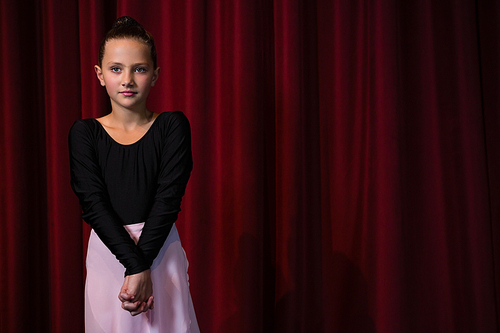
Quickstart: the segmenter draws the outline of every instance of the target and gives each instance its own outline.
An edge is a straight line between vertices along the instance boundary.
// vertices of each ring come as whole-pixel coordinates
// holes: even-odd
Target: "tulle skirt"
[[[174,224],[166,241],[151,267],[151,276],[153,285],[154,309],[132,317],[129,312],[122,309],[118,295],[124,280],[124,268],[93,231],[90,236],[86,262],[87,274],[85,289],[85,324],[87,333],[178,333],[183,332],[198,333],[199,330],[189,289],[188,276],[187,272],[188,264],[177,230]],[[144,222],[125,226],[132,238],[137,242],[142,230]]]

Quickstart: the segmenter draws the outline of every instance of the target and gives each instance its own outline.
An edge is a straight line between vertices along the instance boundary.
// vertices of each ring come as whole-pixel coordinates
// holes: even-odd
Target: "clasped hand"
[[[130,312],[132,316],[134,316],[152,309],[154,305],[154,299],[152,295],[152,289],[151,272],[149,268],[148,270],[135,274],[126,276],[118,297],[122,303],[122,308]]]

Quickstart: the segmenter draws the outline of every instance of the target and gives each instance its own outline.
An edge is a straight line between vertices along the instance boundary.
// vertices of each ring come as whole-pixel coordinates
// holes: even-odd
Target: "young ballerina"
[[[188,264],[175,224],[192,167],[190,128],[187,118],[180,112],[153,113],[146,108],[146,99],[159,74],[153,37],[131,17],[122,17],[117,20],[102,42],[99,52],[99,61],[95,69],[100,84],[105,87],[110,98],[112,109],[111,113],[98,119],[85,119],[76,121],[69,133],[71,184],[82,206],[82,217],[92,228],[86,261],[87,273],[85,292],[85,318],[86,332],[176,332],[199,332],[189,290],[187,270]]]

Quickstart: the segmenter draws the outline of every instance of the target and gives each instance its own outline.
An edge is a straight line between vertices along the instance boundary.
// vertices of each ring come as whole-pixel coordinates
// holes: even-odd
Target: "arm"
[[[71,174],[71,185],[80,202],[83,212],[82,217],[93,229],[102,241],[126,269],[125,275],[135,274],[149,269],[148,263],[123,226],[121,221],[111,206],[105,183],[102,177],[100,168],[97,162],[97,155],[91,128],[83,121],[77,121],[70,130],[69,137],[70,164]]]
[[[164,140],[162,150],[161,162],[154,201],[138,242],[138,246],[144,255],[150,266],[163,245],[180,210],[181,200],[192,169],[192,162],[190,132],[189,122],[182,113],[177,112],[171,115],[164,129]],[[153,300],[151,296],[146,303],[135,302],[133,296],[148,295],[149,281],[145,275],[149,274],[149,270],[135,275],[128,276],[124,283],[119,297],[123,304],[122,307],[134,315],[144,312],[153,307]]]
[[[157,190],[153,204],[137,245],[150,265],[156,257],[164,243],[168,235],[173,224],[177,219],[178,214],[187,183],[189,179],[193,164],[191,150],[191,137],[190,128],[188,120],[182,112],[174,112],[169,118],[164,130],[165,130],[160,169],[157,185]]]

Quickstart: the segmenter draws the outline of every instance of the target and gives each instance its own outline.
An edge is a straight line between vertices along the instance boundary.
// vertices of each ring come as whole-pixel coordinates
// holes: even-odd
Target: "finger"
[[[125,310],[130,311],[137,311],[141,303],[142,302],[123,302],[122,304],[122,308]]]
[[[143,302],[137,310],[133,311],[131,311],[131,315],[134,316],[135,316],[143,312],[145,312],[146,305],[147,304]]]
[[[127,311],[131,312],[132,311],[136,311],[138,307],[136,306],[132,303],[122,303],[122,308]]]
[[[120,292],[120,294],[118,296],[121,302],[130,301],[132,301],[134,299],[134,295],[129,294],[126,292]]]
[[[152,310],[154,305],[154,297],[152,296],[150,296],[147,303],[147,308]]]

